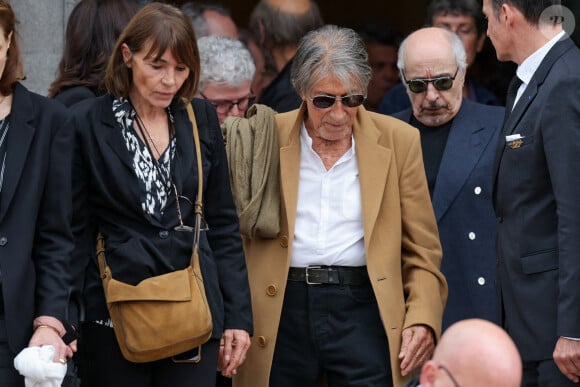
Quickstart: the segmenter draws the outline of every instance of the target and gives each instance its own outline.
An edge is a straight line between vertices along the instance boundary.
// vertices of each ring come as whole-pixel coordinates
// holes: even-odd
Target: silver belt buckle
[[[323,267],[319,265],[314,265],[312,266],[307,266],[305,269],[305,279],[307,284],[310,285],[319,285],[322,283],[318,282],[314,282],[310,281],[309,276],[309,269],[319,269]]]

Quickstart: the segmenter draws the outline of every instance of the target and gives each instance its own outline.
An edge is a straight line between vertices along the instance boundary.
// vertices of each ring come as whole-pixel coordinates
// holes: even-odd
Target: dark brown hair
[[[4,38],[7,39],[12,32],[12,36],[10,46],[7,52],[5,67],[0,79],[0,94],[4,95],[8,95],[12,93],[16,82],[25,78],[24,76],[22,60],[16,36],[15,25],[17,22],[13,11],[9,3],[4,0],[0,0],[0,26],[4,33]]]
[[[64,51],[59,65],[58,76],[49,88],[48,96],[53,97],[66,88],[77,86],[87,86],[96,92],[102,89],[102,83],[110,55],[119,36],[131,18],[135,15],[139,8],[136,2],[129,0],[81,0],[74,8],[69,17],[66,30]]]
[[[154,56],[154,60],[159,60],[168,48],[177,61],[187,66],[190,70],[188,78],[177,93],[175,99],[191,100],[194,96],[198,87],[200,68],[200,60],[194,32],[190,21],[176,7],[166,4],[153,2],[146,5],[133,17],[119,38],[117,42],[107,67],[105,79],[105,84],[107,91],[117,98],[128,97],[132,82],[132,76],[131,71],[124,62],[121,46],[125,43],[133,53],[141,52],[150,41],[152,44],[146,56]]]

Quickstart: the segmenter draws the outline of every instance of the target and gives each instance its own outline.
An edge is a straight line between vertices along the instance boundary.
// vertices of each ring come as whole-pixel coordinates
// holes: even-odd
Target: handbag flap
[[[157,301],[189,301],[191,298],[191,294],[189,276],[193,275],[191,266],[185,269],[172,272],[158,276],[151,277],[142,281],[138,284],[134,286],[111,278],[108,282],[106,294],[108,303],[127,301],[144,301],[148,300]]]

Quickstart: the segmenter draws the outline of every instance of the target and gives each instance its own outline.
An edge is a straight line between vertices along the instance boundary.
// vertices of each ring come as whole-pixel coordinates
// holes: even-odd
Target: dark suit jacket
[[[149,220],[141,207],[139,183],[132,164],[132,160],[112,111],[112,96],[105,95],[81,102],[73,107],[70,125],[76,130],[76,138],[73,174],[74,229],[75,235],[84,235],[86,229],[96,226],[105,237],[106,258],[116,279],[135,284],[145,278],[184,268],[190,263],[193,233],[175,231],[178,221],[174,194],[170,196],[161,221]],[[201,143],[204,184],[204,215],[210,230],[202,232],[200,244],[200,261],[207,295],[214,321],[214,337],[220,337],[224,328],[234,328],[252,331],[251,307],[246,268],[236,212],[231,193],[225,150],[215,110],[207,101],[193,100]],[[194,202],[196,196],[198,174],[192,130],[185,107],[175,102],[171,107],[174,115],[177,143],[175,159],[172,168],[172,179],[179,193]],[[107,319],[108,315],[94,250],[94,238],[90,244],[77,245],[75,252],[75,272],[82,272],[89,258],[90,263],[86,273],[84,296],[87,320]],[[184,223],[194,225],[193,207],[182,198],[180,205]]]
[[[64,89],[54,96],[54,99],[60,102],[66,106],[66,107],[70,107],[75,104],[85,99],[97,97],[97,93],[94,89],[84,86],[75,86]]]
[[[580,93],[580,51],[569,38],[564,38],[551,49],[538,68],[505,124],[498,144],[494,180],[494,204],[498,219],[498,277],[503,304],[505,323],[525,362],[551,358],[558,336],[580,338]],[[507,144],[504,136],[518,134],[523,137],[522,142]]]
[[[491,199],[492,185],[491,177],[494,153],[504,114],[503,108],[479,104],[464,99],[458,113],[453,120],[433,192],[432,203],[438,224],[443,253],[441,269],[448,282],[449,293],[443,319],[444,329],[455,322],[468,318],[482,318],[498,323],[499,319],[497,295],[495,287],[496,267],[495,251],[496,223]],[[411,108],[393,115],[409,123],[412,115]]]
[[[30,338],[33,318],[40,315],[50,315],[62,320],[65,313],[69,283],[68,269],[73,242],[70,226],[72,209],[70,179],[73,132],[63,125],[66,118],[66,109],[60,104],[28,91],[24,86],[17,84],[14,91],[7,138],[6,168],[3,187],[0,197],[0,271],[5,307],[5,316],[10,347],[16,353],[26,346]]]
[[[258,102],[270,107],[279,113],[287,112],[296,109],[301,105],[302,101],[301,97],[296,92],[291,82],[291,67],[293,62],[291,59],[282,70],[262,92]]]

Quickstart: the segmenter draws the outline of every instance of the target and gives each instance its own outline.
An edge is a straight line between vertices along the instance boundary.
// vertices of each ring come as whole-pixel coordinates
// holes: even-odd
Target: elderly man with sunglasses
[[[475,317],[499,323],[497,295],[495,289],[496,268],[495,249],[496,228],[491,199],[491,178],[495,147],[505,113],[503,108],[479,104],[463,98],[463,90],[466,68],[466,52],[459,37],[449,30],[441,28],[424,28],[413,33],[403,41],[399,51],[398,67],[413,107],[393,115],[418,128],[420,132],[424,163],[433,207],[438,224],[443,252],[441,269],[448,282],[449,294],[443,320],[443,329],[456,321]]]
[[[298,110],[276,115],[280,153],[280,233],[274,238],[255,236],[245,239],[245,250],[252,294],[255,330],[247,360],[234,379],[234,386],[316,387],[321,375],[325,373],[328,386],[401,386],[410,373],[430,357],[441,330],[441,320],[447,292],[446,282],[439,270],[441,249],[424,173],[418,132],[407,124],[384,115],[368,112],[363,107],[371,72],[363,42],[353,30],[329,25],[309,33],[302,39],[293,62],[291,80],[303,102]]]

